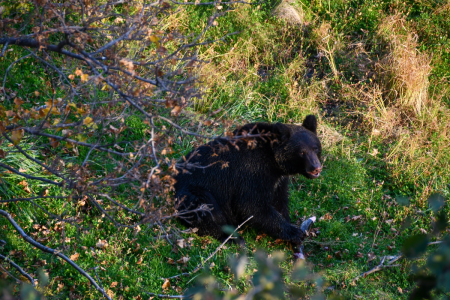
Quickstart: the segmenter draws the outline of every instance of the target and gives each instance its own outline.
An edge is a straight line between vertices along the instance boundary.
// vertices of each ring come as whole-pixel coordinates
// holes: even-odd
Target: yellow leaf
[[[16,98],[15,97],[14,102],[16,106],[16,107],[20,107],[24,102],[21,98]]]
[[[45,102],[45,105],[49,108],[55,105],[56,104],[56,100],[55,102],[51,99],[49,99],[49,100]]]
[[[53,148],[54,148],[58,147],[59,143],[60,142],[56,139],[52,138],[50,138],[50,143]]]
[[[88,116],[89,117],[86,117],[83,121],[83,125],[88,125],[92,123],[93,121],[93,119],[92,118]]]
[[[83,134],[78,134],[77,137],[77,141],[82,142],[86,142],[87,138],[88,137],[81,135]]]
[[[86,82],[88,79],[88,74],[84,74],[80,76],[81,80],[81,82]]]
[[[114,294],[115,296],[114,292],[109,289],[106,289],[107,296],[108,295],[110,298],[114,298]]]
[[[159,37],[158,37],[155,35],[151,35],[149,38],[151,42],[155,43],[158,48],[159,46],[159,39],[160,41]]]
[[[87,112],[82,108],[76,108],[77,112],[81,115],[83,115]]]
[[[172,109],[171,114],[171,115],[176,116],[178,116],[181,111],[181,107],[180,106],[176,106]]]
[[[110,286],[112,288],[116,287],[118,284],[117,282],[112,282]]]
[[[158,37],[155,35],[151,35],[150,38],[151,41],[155,43],[159,41],[159,37]]]
[[[70,258],[72,261],[76,261],[79,257],[79,255],[80,254],[76,253],[72,255],[71,254]]]
[[[56,115],[60,115],[60,114],[56,109],[55,107],[48,107],[40,110],[44,115],[45,116],[50,112],[52,114]]]
[[[163,289],[168,289],[170,287],[170,283],[169,279],[165,279],[165,281],[162,286]]]
[[[50,109],[51,108],[43,108],[45,109],[40,109],[40,114],[42,117],[47,115],[49,113]]]
[[[12,140],[14,145],[20,144],[19,143],[22,138],[24,134],[24,130],[22,129],[17,129],[12,131],[11,140]]]
[[[77,68],[75,72],[75,75],[78,76],[82,76],[83,74],[82,70],[81,70]]]
[[[35,91],[34,93],[36,97],[39,97],[40,94],[39,91]]]

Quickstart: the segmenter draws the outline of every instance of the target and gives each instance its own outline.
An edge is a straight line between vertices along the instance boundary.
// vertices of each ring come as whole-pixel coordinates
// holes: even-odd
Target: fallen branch
[[[194,231],[193,228],[188,228],[188,229],[180,231],[179,230],[179,234],[189,234],[197,232],[197,230]],[[169,238],[171,238],[177,235],[175,234],[169,234],[165,235],[162,235],[154,237],[152,238],[155,240],[156,240],[168,237]]]
[[[7,262],[19,271],[19,273],[20,273],[28,279],[33,286],[35,286],[35,283],[33,278],[27,273],[18,265],[9,258],[0,254],[0,258],[6,261]]]
[[[209,255],[207,259],[199,264],[198,264],[196,268],[190,272],[186,273],[182,273],[168,278],[163,278],[166,279],[172,279],[177,278],[183,276],[189,276],[195,273],[201,269],[207,261],[213,257],[228,241],[230,239],[231,239],[235,232],[239,229],[247,222],[252,218],[254,217],[252,216],[249,217],[249,218],[242,223],[227,237],[222,244],[218,246],[214,252]]]
[[[74,262],[66,256],[59,251],[48,247],[41,244],[37,242],[25,233],[22,228],[18,225],[9,213],[5,211],[0,209],[0,215],[4,216],[7,219],[23,238],[24,240],[40,250],[54,255],[59,257],[65,261],[77,270],[81,274],[88,279],[93,286],[105,297],[109,300],[112,300],[108,295],[96,282],[93,278]]]
[[[401,255],[393,256],[383,256],[379,265],[368,271],[367,271],[356,277],[352,280],[352,283],[354,283],[361,278],[365,278],[368,275],[376,272],[386,268],[397,267],[401,265],[399,264],[392,264],[404,257],[403,254],[399,254]],[[429,242],[427,246],[433,245],[440,244],[443,242],[441,241],[436,241],[434,242]],[[390,260],[385,264],[384,263],[386,259]]]
[[[193,294],[189,295],[169,295],[159,294],[151,293],[147,292],[147,294],[151,297],[155,297],[155,296],[160,298],[177,299],[185,299],[193,297]]]

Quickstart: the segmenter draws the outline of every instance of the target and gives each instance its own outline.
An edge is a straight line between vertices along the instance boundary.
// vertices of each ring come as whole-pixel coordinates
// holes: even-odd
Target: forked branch
[[[48,247],[41,244],[37,242],[25,233],[23,229],[18,225],[9,213],[5,211],[0,209],[0,215],[6,218],[22,237],[28,243],[42,251],[49,253],[58,257],[65,261],[78,271],[82,275],[87,278],[92,285],[109,300],[112,300],[108,295],[103,288],[101,288],[93,278],[73,261],[65,255],[59,251]]]

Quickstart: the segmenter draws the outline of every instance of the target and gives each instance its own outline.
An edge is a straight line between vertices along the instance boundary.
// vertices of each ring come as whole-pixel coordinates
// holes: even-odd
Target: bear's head
[[[278,137],[277,138],[278,142],[273,144],[273,148],[276,160],[281,170],[288,175],[301,174],[308,178],[313,179],[319,177],[322,170],[322,166],[320,162],[321,156],[321,144],[317,136],[317,118],[313,115],[308,115],[304,120],[302,125],[289,125],[280,123],[274,124],[274,130]]]

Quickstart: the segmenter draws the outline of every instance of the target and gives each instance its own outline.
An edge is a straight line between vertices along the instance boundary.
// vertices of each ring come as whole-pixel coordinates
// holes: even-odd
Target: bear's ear
[[[276,134],[280,136],[280,141],[281,143],[288,140],[291,136],[291,131],[289,127],[282,123],[277,123],[273,125],[274,130],[272,131]]]
[[[302,126],[315,134],[317,134],[317,120],[315,116],[313,115],[308,115],[304,120]]]

